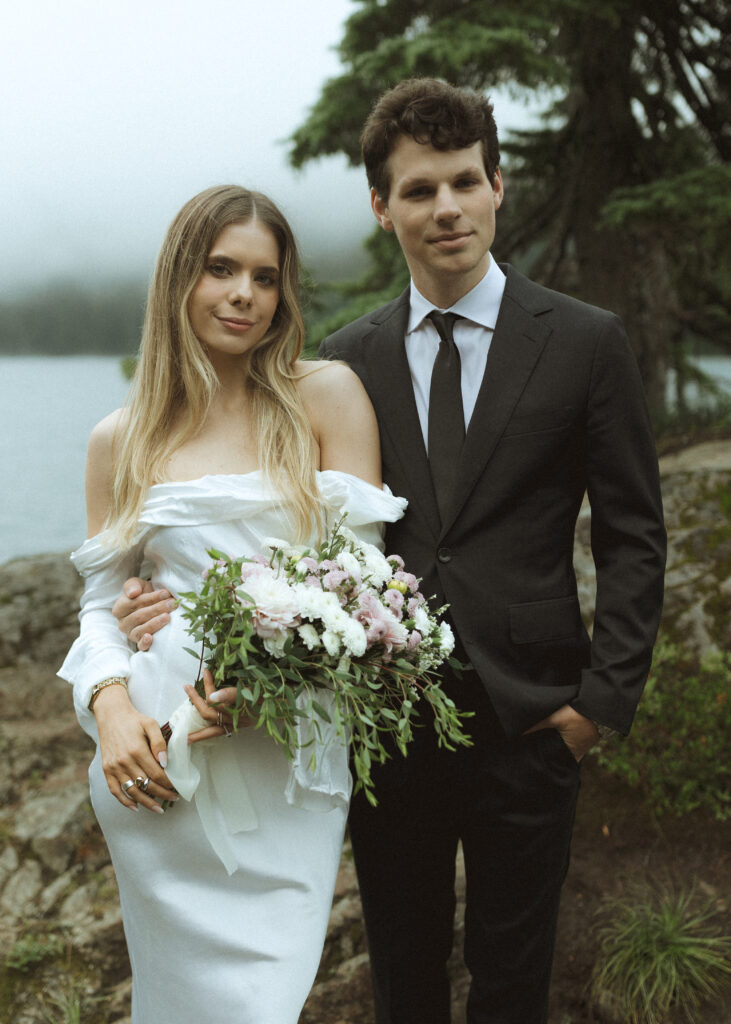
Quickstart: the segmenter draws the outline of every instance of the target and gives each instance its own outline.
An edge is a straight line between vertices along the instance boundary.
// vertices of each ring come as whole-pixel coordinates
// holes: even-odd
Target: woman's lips
[[[223,317],[217,316],[216,319],[227,328],[237,332],[244,332],[253,326],[253,322],[249,320],[243,319]]]

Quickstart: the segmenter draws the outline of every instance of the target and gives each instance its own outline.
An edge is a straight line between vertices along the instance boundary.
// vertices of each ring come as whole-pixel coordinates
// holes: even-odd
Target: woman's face
[[[279,251],[275,237],[268,227],[255,219],[245,222],[235,222],[224,228],[215,240],[207,257],[204,270],[190,296],[187,309],[191,326],[196,336],[211,354],[240,355],[249,351],[268,331],[279,301],[280,287]]]

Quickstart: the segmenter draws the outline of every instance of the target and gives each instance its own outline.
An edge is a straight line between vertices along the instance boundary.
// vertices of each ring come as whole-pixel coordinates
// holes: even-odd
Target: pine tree
[[[672,365],[683,376],[685,342],[699,336],[730,348],[728,303],[730,287],[721,267],[731,248],[731,108],[729,101],[731,12],[723,0],[473,0],[354,0],[358,8],[348,19],[339,52],[345,71],[327,83],[304,124],[293,134],[290,158],[295,167],[322,155],[344,152],[353,165],[359,162],[359,132],[371,105],[384,89],[405,77],[429,75],[484,91],[507,86],[528,97],[535,92],[541,105],[551,98],[538,130],[516,132],[501,141],[507,197],[499,216],[495,255],[511,260],[538,280],[620,313],[627,327],[641,368],[651,408],[658,415],[665,406],[667,371]],[[398,292],[407,278],[391,239],[371,239],[369,247],[378,260],[369,276],[352,289],[355,304],[343,313],[346,317]]]

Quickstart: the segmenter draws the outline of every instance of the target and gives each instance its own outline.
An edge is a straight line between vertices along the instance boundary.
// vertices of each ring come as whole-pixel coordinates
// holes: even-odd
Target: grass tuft
[[[625,1024],[664,1024],[671,1009],[676,1008],[689,1022],[702,1023],[694,1014],[702,1004],[719,996],[731,977],[731,937],[719,935],[713,921],[719,911],[709,903],[696,907],[693,891],[674,893],[667,890],[644,887],[625,897],[608,901],[600,912],[603,922],[599,930],[600,954],[592,976],[592,993],[599,1003],[608,1006]]]

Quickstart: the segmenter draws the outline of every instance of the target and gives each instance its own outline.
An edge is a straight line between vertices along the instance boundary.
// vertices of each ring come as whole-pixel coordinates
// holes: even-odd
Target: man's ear
[[[504,198],[504,188],[500,170],[496,168],[494,175],[493,186],[494,207],[496,211],[499,208]]]
[[[387,203],[378,194],[375,189],[371,189],[371,206],[375,217],[381,227],[386,231],[393,231],[393,224],[388,214],[388,210]]]

